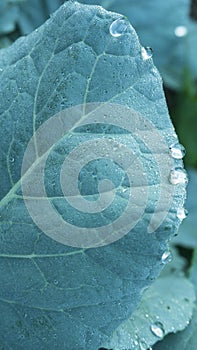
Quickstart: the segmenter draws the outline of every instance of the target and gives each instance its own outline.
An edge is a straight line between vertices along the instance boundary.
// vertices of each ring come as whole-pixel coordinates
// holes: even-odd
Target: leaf
[[[176,333],[177,334],[171,334],[166,337],[162,341],[157,343],[154,347],[154,350],[172,350],[170,349],[176,350],[180,350],[178,349],[185,350],[195,350],[197,345],[197,340],[196,336],[197,328],[197,307],[195,307],[195,308],[192,320],[184,331]]]
[[[17,19],[18,15],[16,3],[17,1],[13,2],[15,3],[10,3],[10,1],[6,0],[1,0],[0,5],[0,35],[3,35],[11,32],[15,30],[16,24]]]
[[[177,138],[170,120],[162,88],[162,81],[150,58],[143,59],[141,47],[133,29],[127,21],[125,31],[118,37],[110,35],[109,28],[121,16],[105,11],[99,7],[84,6],[74,2],[67,2],[40,28],[28,36],[21,38],[8,48],[0,51],[1,92],[0,143],[1,200],[0,207],[0,310],[3,321],[0,330],[0,343],[3,348],[38,349],[97,349],[108,340],[110,335],[118,325],[129,317],[139,302],[142,290],[156,278],[161,270],[161,258],[169,240],[177,229],[180,223],[176,215],[176,209],[184,204],[185,184],[172,185],[169,181],[169,171],[175,165],[182,167],[182,160],[174,162],[168,148]],[[62,194],[60,183],[60,171],[66,156],[77,147],[82,150],[74,164],[81,164],[90,155],[97,155],[96,146],[84,151],[84,142],[94,142],[95,136],[98,142],[108,142],[102,151],[106,160],[90,163],[81,170],[78,181],[80,195],[86,204],[98,198],[99,181],[104,188],[110,181],[100,181],[108,179],[115,185],[107,190],[107,194],[117,192],[114,201],[104,215],[90,215],[69,206]],[[54,223],[47,211],[39,209],[41,203],[50,203],[54,213],[59,213],[60,221],[72,220],[69,227],[75,226],[88,234],[91,228],[97,233],[100,226],[107,226],[106,234],[111,229],[111,238],[116,234],[116,218],[124,211],[130,196],[130,187],[137,195],[133,203],[134,208],[128,216],[130,224],[138,211],[144,210],[134,228],[128,232],[126,223],[121,229],[125,229],[127,234],[110,244],[94,248],[87,248],[62,244],[57,239],[59,226]],[[118,115],[120,127],[112,123],[92,123],[84,126],[80,124],[88,115],[88,103],[95,103],[109,107],[107,117]],[[123,168],[109,158],[108,149],[113,140],[114,149],[118,143],[118,150],[113,150],[114,157],[118,155],[124,164],[132,161],[131,153],[136,154],[139,168],[133,166],[132,187]],[[45,166],[45,175],[46,198],[38,191],[25,199],[21,186],[26,185],[31,191],[39,181],[41,161],[44,155],[48,156]],[[37,138],[50,120],[56,122],[41,139],[41,146],[45,146],[53,133],[62,132],[59,142],[55,142],[49,153],[41,153]],[[79,122],[71,132],[64,133],[65,114],[71,124],[79,114]],[[37,219],[43,219],[48,228],[54,232],[56,240],[49,237],[37,224]],[[152,233],[147,231],[152,218],[160,218],[161,213],[164,220]],[[33,160],[25,158],[31,139],[34,145]],[[32,218],[27,209],[28,205],[36,197],[33,208],[38,216]],[[142,122],[137,135],[131,131],[140,116]],[[70,189],[75,174],[74,170],[65,189]],[[132,112],[131,117],[124,128],[125,115]],[[26,172],[20,174],[24,159],[29,160],[25,164]],[[142,167],[147,175],[148,186],[144,181],[144,172],[138,172]],[[146,191],[148,195],[145,209],[142,205]],[[72,121],[65,113],[75,111]],[[75,194],[68,199],[79,199]],[[65,172],[73,169],[67,166]]]
[[[181,259],[177,254],[172,261],[165,267],[160,276],[143,295],[141,302],[137,309],[135,310],[130,319],[124,322],[115,330],[109,343],[106,347],[115,350],[121,350],[125,349],[130,350],[134,349],[136,350],[147,349],[155,344],[159,338],[162,339],[166,334],[183,330],[188,324],[192,316],[195,298],[195,294],[193,286],[183,275],[181,271],[183,267],[183,261],[180,265]]]
[[[20,30],[23,35],[28,34],[41,25],[45,22],[54,11],[58,9],[58,7],[64,3],[64,0],[41,0],[43,1],[37,0],[26,0],[25,3],[21,3],[18,9],[19,10],[18,23]]]
[[[188,171],[189,180],[188,187],[186,205],[186,207],[188,211],[188,216],[184,221],[180,227],[178,232],[179,232],[178,236],[173,239],[173,243],[184,247],[195,248],[197,245],[197,206],[196,202],[197,190],[197,171],[191,168]]]

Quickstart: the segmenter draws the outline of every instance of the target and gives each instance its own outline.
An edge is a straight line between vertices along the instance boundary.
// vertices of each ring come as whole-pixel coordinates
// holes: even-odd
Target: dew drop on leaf
[[[158,337],[161,338],[163,337],[165,333],[163,325],[161,322],[154,322],[156,323],[152,324],[150,328],[153,334]]]
[[[143,341],[139,343],[139,349],[142,350],[147,350],[147,344]]]
[[[182,144],[176,143],[170,146],[170,152],[173,158],[177,159],[181,159],[185,156],[186,152],[184,146],[180,145]]]
[[[182,168],[179,168],[177,167],[171,171],[170,176],[170,181],[173,185],[182,184],[186,184],[188,181],[188,179],[186,171]]]
[[[172,259],[171,257],[171,253],[169,251],[165,251],[162,256],[162,263],[165,264],[169,263]]]
[[[152,58],[153,54],[153,52],[152,48],[148,47],[142,47],[141,50],[141,55],[143,60],[147,60],[151,58]]]
[[[109,28],[110,34],[114,37],[119,37],[125,33],[127,31],[128,27],[128,22],[124,19],[120,18],[116,20],[110,25],[110,30]]]
[[[181,221],[185,219],[187,216],[187,210],[185,208],[181,207],[182,208],[178,208],[177,211],[177,218],[181,220]]]

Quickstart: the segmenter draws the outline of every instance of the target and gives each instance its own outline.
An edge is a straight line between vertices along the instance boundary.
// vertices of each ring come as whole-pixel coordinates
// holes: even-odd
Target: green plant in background
[[[51,239],[41,232],[32,220],[26,209],[21,192],[20,173],[24,151],[34,131],[48,119],[61,110],[89,102],[110,102],[129,107],[146,116],[160,132],[169,147],[175,143],[174,152],[182,152],[169,119],[162,89],[161,79],[151,59],[152,51],[141,47],[136,34],[126,18],[117,14],[106,12],[99,7],[81,5],[74,1],[68,1],[41,27],[37,29],[64,1],[57,1],[9,1],[3,0],[0,6],[0,24],[1,46],[9,46],[16,37],[35,31],[0,52],[1,102],[1,156],[0,253],[0,271],[1,277],[0,300],[1,314],[4,320],[0,325],[0,349],[41,349],[97,350],[102,347],[115,350],[125,350],[170,349],[193,350],[197,344],[195,334],[197,330],[195,296],[197,287],[196,272],[196,258],[197,234],[195,193],[196,189],[196,170],[189,169],[188,216],[181,228],[180,235],[174,238],[170,249],[169,242],[186,214],[182,207],[184,202],[186,178],[183,174],[168,214],[162,225],[153,234],[147,233],[147,224],[159,192],[160,180],[154,158],[143,142],[131,140],[123,129],[82,127],[67,135],[54,150],[49,161],[46,186],[50,197],[59,192],[59,183],[50,175],[60,167],[62,151],[67,152],[77,145],[95,137],[110,137],[141,154],[149,177],[149,189],[156,187],[147,203],[145,214],[134,229],[121,239],[107,246],[89,249],[79,249],[63,245]],[[189,16],[189,1],[175,1],[172,9],[172,2],[152,1],[150,6],[147,2],[105,0],[87,1],[81,3],[100,5],[128,16],[144,45],[153,47],[155,60],[168,87],[177,89],[173,92],[168,90],[169,107],[180,139],[187,149],[186,165],[197,167],[196,129],[197,130],[196,78],[197,66],[194,58],[196,25]],[[109,175],[119,191],[115,206],[106,216],[110,223],[115,215],[123,210],[127,196],[127,178],[115,167],[110,166],[110,174],[105,169],[109,164],[101,163],[100,167],[92,163],[85,173],[86,182],[90,182],[93,174],[95,183],[90,184],[95,191],[99,180],[98,170]],[[64,215],[65,203],[55,199],[52,203]],[[178,252],[187,256],[187,247],[194,252],[192,262],[185,260]],[[174,157],[175,166],[181,168],[183,152],[180,157]],[[187,50],[188,57],[182,56],[188,44],[192,50]],[[165,27],[160,21],[164,14],[171,14],[165,17]],[[178,28],[185,31],[183,35],[175,35]],[[172,16],[173,8],[179,8],[177,16]],[[82,178],[81,189],[86,193]],[[85,218],[79,217],[80,224]],[[168,159],[172,158],[169,150]],[[73,212],[73,220],[77,215]]]

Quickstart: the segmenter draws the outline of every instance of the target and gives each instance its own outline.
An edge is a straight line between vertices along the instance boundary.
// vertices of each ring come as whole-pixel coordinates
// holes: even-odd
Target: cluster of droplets
[[[133,339],[132,337],[131,341],[130,346],[131,344],[131,349],[134,350],[152,350],[152,348],[150,347],[148,347],[148,345],[144,338],[140,339],[138,334],[135,334],[135,338]]]
[[[129,26],[128,20],[125,18],[119,18],[117,19],[111,23],[109,30],[110,34],[114,37],[119,37],[126,33],[128,29],[128,24]],[[176,167],[171,171],[169,179],[172,185],[185,184],[188,182],[187,174],[185,171],[182,167]],[[182,145],[177,142],[170,146],[170,153],[172,157],[173,158],[178,160],[182,159],[185,155],[185,149]],[[151,59],[153,55],[153,50],[149,47],[142,47],[141,50],[141,56],[144,61]],[[188,31],[186,26],[180,25],[175,28],[174,32],[177,37],[183,37],[188,34],[187,33]],[[187,211],[183,208],[182,207],[177,209],[177,217],[181,222],[187,215]]]
[[[110,26],[110,34],[114,37],[119,37],[126,33],[128,28],[128,21],[123,18],[119,18],[113,22]],[[182,167],[176,167],[171,171],[169,179],[172,185],[185,184],[188,182],[187,174]],[[174,143],[174,144],[170,146],[170,153],[173,159],[181,160],[185,155],[185,149],[182,145],[178,143]],[[164,327],[161,322],[157,321],[150,326],[150,329],[153,334],[160,339],[164,337],[165,333]],[[153,55],[153,50],[149,47],[141,47],[141,56],[144,61],[151,59]],[[174,31],[175,35],[178,37],[183,37],[187,35],[188,31],[185,26],[177,26]],[[163,254],[161,260],[163,264],[169,263],[172,259],[170,251],[166,250]],[[182,207],[177,209],[177,217],[182,221],[187,215],[187,211]],[[145,341],[138,342],[139,350],[147,350],[147,345]],[[148,313],[144,316],[148,317]],[[151,348],[148,349],[151,350]]]
[[[188,177],[186,172],[182,167],[176,166],[175,168],[171,170],[169,180],[172,185],[187,184],[188,180]],[[170,146],[170,153],[173,159],[180,160],[185,156],[186,152],[185,149],[181,144],[177,142]],[[181,221],[186,218],[187,214],[187,212],[184,207],[180,207],[179,209],[178,207],[176,214],[177,218]]]

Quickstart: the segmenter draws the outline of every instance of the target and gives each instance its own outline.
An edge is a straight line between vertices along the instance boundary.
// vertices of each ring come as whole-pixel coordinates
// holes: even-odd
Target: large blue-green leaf
[[[0,119],[0,166],[1,176],[0,191],[2,199],[0,205],[0,306],[1,312],[0,339],[1,346],[10,350],[18,348],[23,349],[85,349],[95,350],[104,344],[117,326],[131,315],[140,300],[143,288],[151,283],[158,275],[162,268],[161,259],[169,239],[176,231],[180,223],[177,214],[177,209],[183,206],[185,194],[185,183],[174,185],[169,183],[169,172],[172,166],[182,167],[182,160],[173,160],[168,148],[177,138],[170,120],[162,88],[162,81],[148,53],[142,50],[135,32],[128,22],[123,23],[123,31],[117,35],[110,35],[109,27],[121,16],[105,11],[99,7],[86,6],[73,2],[67,2],[40,28],[25,38],[20,38],[11,47],[0,51],[1,100]],[[141,125],[143,138],[134,137],[129,130],[133,125],[135,113],[127,122],[127,129],[111,125],[92,125],[85,127],[81,126],[62,136],[60,142],[54,145],[46,166],[46,178],[47,198],[56,210],[60,209],[60,217],[69,214],[73,225],[90,228],[92,216],[86,218],[74,208],[69,212],[67,204],[60,192],[59,171],[66,155],[77,146],[96,137],[98,139],[114,139],[122,145],[123,149],[121,156],[124,162],[129,162],[128,152],[124,153],[125,147],[136,153],[144,166],[148,183],[145,187],[143,180],[144,172],[132,179],[135,183],[129,185],[123,170],[116,162],[109,161],[109,155],[105,149],[107,160],[88,165],[78,178],[82,197],[98,194],[98,182],[106,178],[112,181],[117,192],[116,201],[105,216],[93,217],[93,227],[107,222],[112,224],[124,208],[128,198],[128,189],[141,191],[136,199],[136,207],[140,206],[144,191],[148,190],[148,199],[141,218],[134,228],[123,237],[112,244],[96,248],[81,249],[62,244],[50,238],[34,223],[25,205],[21,190],[21,169],[24,153],[31,137],[37,146],[36,130],[55,115],[57,128],[62,129],[62,120],[55,114],[62,110],[81,104],[86,109],[86,103],[106,102],[119,111],[117,106],[131,110],[141,115],[146,122]],[[159,206],[158,213],[164,213],[164,221],[151,234],[147,228],[159,202],[164,206]],[[40,156],[32,163],[28,163],[27,175],[39,164]],[[46,223],[50,222],[50,216],[45,217],[46,213],[42,211],[37,214],[45,219]],[[170,198],[172,187],[174,195],[167,210],[165,203]],[[39,173],[35,173],[30,188],[38,181]],[[38,199],[35,209],[39,202],[47,199],[36,193]],[[119,113],[119,123],[124,122],[125,114]],[[160,148],[161,139],[165,143],[167,148]],[[135,211],[130,213],[130,221],[136,215]],[[44,134],[43,145],[50,135]],[[154,135],[159,133],[159,140],[155,141]],[[181,173],[181,183],[186,174]],[[89,148],[90,154],[97,151]],[[59,230],[54,224],[53,231]],[[147,139],[149,147],[144,143]],[[163,160],[157,164],[157,159]],[[177,179],[174,173],[175,184]]]

